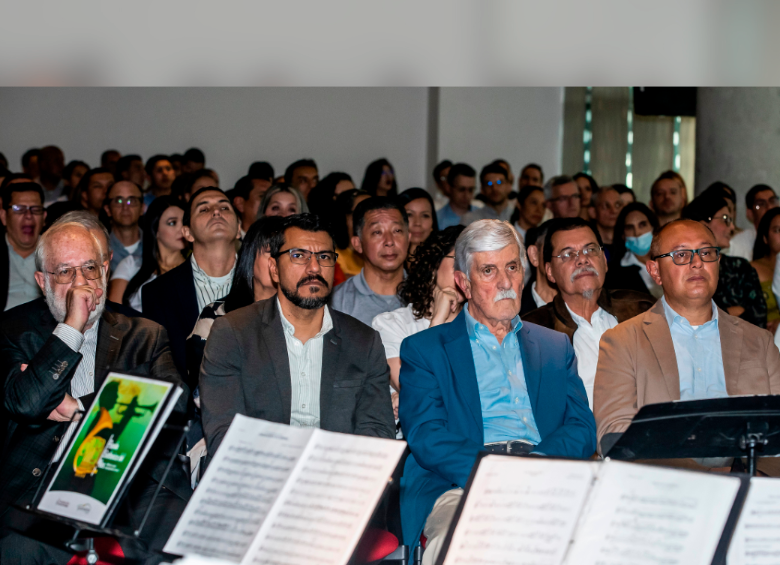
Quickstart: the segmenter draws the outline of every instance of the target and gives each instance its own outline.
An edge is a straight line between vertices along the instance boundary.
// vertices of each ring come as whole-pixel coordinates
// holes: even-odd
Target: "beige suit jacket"
[[[674,346],[662,303],[660,299],[651,309],[605,332],[602,337],[594,386],[594,410],[599,448],[604,434],[624,432],[640,408],[648,404],[669,402],[680,399],[680,385]],[[780,394],[780,352],[774,344],[771,333],[718,309],[718,324],[726,387],[729,396]]]

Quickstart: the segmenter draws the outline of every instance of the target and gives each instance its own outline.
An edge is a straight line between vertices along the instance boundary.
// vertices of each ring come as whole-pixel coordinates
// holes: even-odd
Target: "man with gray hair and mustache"
[[[401,345],[400,396],[399,415],[410,450],[401,483],[401,510],[404,542],[414,548],[423,534],[428,539],[422,565],[434,564],[479,451],[581,458],[589,458],[595,451],[595,423],[581,379],[577,376],[574,350],[564,335],[519,319],[522,292],[524,247],[509,221],[479,220],[465,229],[455,243],[455,280],[468,302],[456,319],[406,338]]]
[[[543,256],[545,270],[549,280],[557,285],[558,293],[550,303],[524,315],[522,319],[566,334],[573,345],[577,360],[577,371],[583,382],[591,409],[593,405],[593,390],[601,336],[607,330],[650,309],[655,301],[650,295],[629,290],[610,290],[603,288],[607,269],[607,259],[604,252],[604,245],[598,230],[580,217],[554,219],[550,221],[545,241]]]
[[[65,563],[72,557],[69,553],[19,535],[10,529],[29,532],[47,527],[32,516],[17,511],[15,506],[29,505],[50,459],[58,460],[75,429],[79,413],[91,404],[109,370],[145,375],[181,386],[181,380],[173,362],[165,330],[156,323],[140,318],[129,318],[105,309],[109,257],[103,248],[103,244],[89,227],[74,221],[57,221],[42,235],[35,250],[36,282],[44,293],[43,297],[7,311],[0,323],[0,381],[4,386],[1,416],[6,435],[2,446],[0,475],[0,563]],[[137,526],[163,473],[168,456],[177,449],[178,440],[163,432],[146,458],[117,517],[121,525]],[[188,478],[178,466],[172,466],[149,517],[143,536],[151,549],[161,549],[191,494]],[[186,389],[176,408],[178,415],[186,416]],[[138,552],[134,542],[121,542],[126,555]]]

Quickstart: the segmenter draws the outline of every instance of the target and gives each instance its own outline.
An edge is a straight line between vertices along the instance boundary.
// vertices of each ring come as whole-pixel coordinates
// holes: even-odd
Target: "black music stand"
[[[752,477],[756,474],[757,457],[780,454],[780,396],[745,396],[691,401],[685,401],[648,405],[641,408],[626,431],[609,450],[606,456],[618,460],[698,458],[734,457],[747,457],[748,471]]]

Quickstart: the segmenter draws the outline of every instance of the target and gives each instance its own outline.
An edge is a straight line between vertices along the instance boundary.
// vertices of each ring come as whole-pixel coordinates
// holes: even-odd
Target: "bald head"
[[[716,241],[713,232],[705,225],[700,222],[686,219],[679,219],[671,222],[662,227],[654,236],[651,244],[650,255],[651,258],[674,250],[684,244],[689,244],[693,241],[704,242],[703,246],[716,246]],[[691,248],[695,249],[700,246]]]
[[[143,194],[139,186],[132,181],[122,180],[114,183],[109,189],[106,197],[107,203],[104,208],[111,220],[113,228],[120,227],[134,230],[138,228],[138,224],[142,210],[143,201]]]

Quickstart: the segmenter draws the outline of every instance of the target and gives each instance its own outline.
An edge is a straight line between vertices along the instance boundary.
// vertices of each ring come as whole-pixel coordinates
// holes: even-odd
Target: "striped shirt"
[[[212,277],[206,274],[198,265],[193,253],[190,259],[191,261],[198,305],[198,311],[201,312],[205,306],[223,298],[230,292],[233,278],[237,262],[237,255],[232,268],[228,274],[222,277]]]
[[[291,418],[290,425],[305,428],[320,428],[320,391],[324,335],[333,328],[332,320],[327,306],[324,307],[324,313],[321,331],[304,344],[294,336],[295,328],[285,317],[277,298],[277,305],[281,319],[287,348],[290,370],[292,395],[291,406]]]
[[[71,382],[71,396],[76,399],[81,410],[85,409],[79,398],[95,392],[95,366],[96,350],[100,320],[98,320],[83,334],[74,328],[63,323],[59,323],[53,333],[72,350],[81,354],[82,358],[77,367]],[[74,421],[70,424],[59,445],[53,461],[58,461],[79,423]]]

